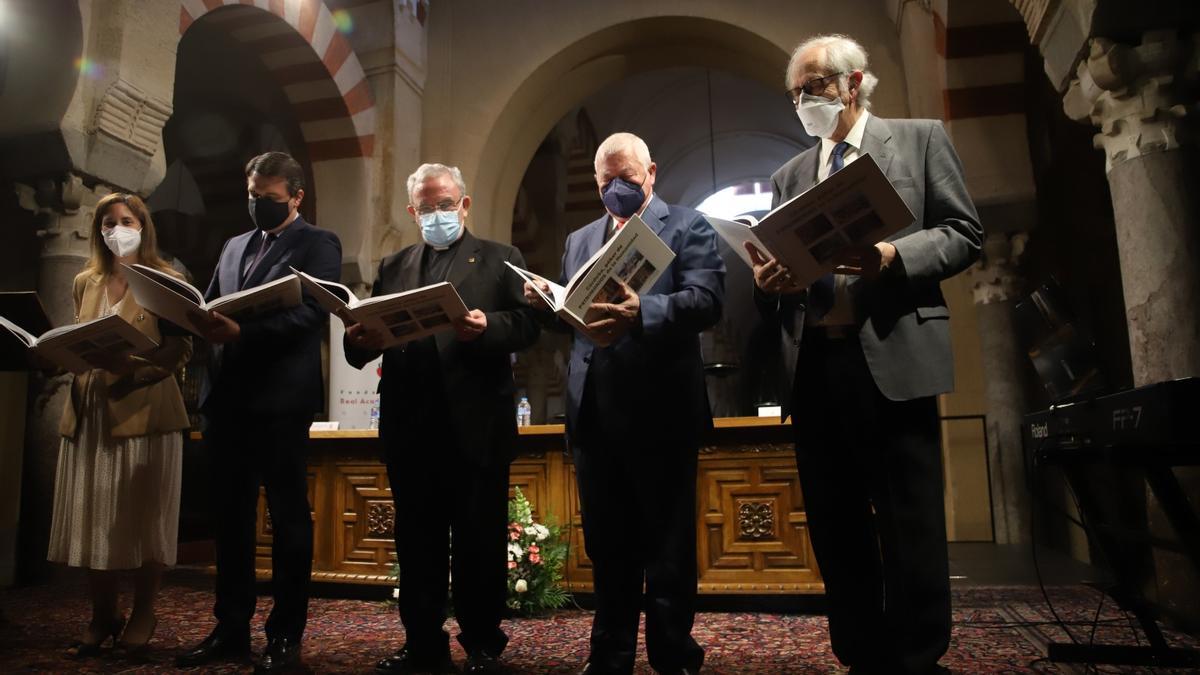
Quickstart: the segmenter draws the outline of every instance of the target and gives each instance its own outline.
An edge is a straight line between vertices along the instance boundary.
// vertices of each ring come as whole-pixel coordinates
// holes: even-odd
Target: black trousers
[[[385,444],[386,464],[396,510],[395,538],[399,575],[399,613],[406,632],[406,646],[419,661],[436,659],[449,654],[449,635],[443,630],[449,590],[460,632],[457,638],[468,654],[484,651],[498,657],[509,640],[500,628],[507,592],[507,511],[509,464],[505,461],[481,467],[462,459],[460,454],[442,447],[446,439],[407,442],[405,449]]]
[[[797,368],[794,421],[797,463],[813,547],[825,583],[833,652],[843,664],[878,673],[922,673],[931,670],[948,648],[951,628],[950,588],[944,513],[939,421],[934,397],[899,402],[886,399],[875,385],[857,338],[827,339],[818,333],[804,335]]]
[[[580,502],[586,551],[592,561],[596,610],[592,625],[590,661],[603,671],[633,673],[640,613],[644,609],[646,617],[646,648],[650,665],[659,673],[685,668],[699,669],[705,652],[691,636],[697,588],[696,534],[696,491],[697,449],[693,444],[649,443],[636,438],[609,438],[595,425],[588,426],[595,431],[572,446]]]
[[[279,416],[233,413],[210,415],[206,438],[213,461],[213,482],[217,521],[216,525],[217,569],[215,614],[221,629],[232,634],[248,632],[256,601],[255,584],[256,511],[260,485],[265,485],[272,533],[272,591],[275,603],[265,625],[267,636],[300,640],[306,625],[313,552],[313,523],[307,492],[306,463],[309,428],[313,416],[305,414]]]

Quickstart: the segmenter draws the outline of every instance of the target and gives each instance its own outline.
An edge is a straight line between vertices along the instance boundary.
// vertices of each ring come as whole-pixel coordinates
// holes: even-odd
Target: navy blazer
[[[321,364],[321,344],[329,314],[306,292],[299,306],[240,321],[240,339],[215,348],[210,373],[209,390],[201,401],[205,412],[235,412],[310,415],[324,409],[325,395]],[[258,229],[227,239],[205,297],[210,300],[288,276],[292,266],[317,278],[340,281],[341,261],[341,244],[335,233],[317,228],[298,217],[284,230],[246,280],[241,279],[241,269],[247,258],[257,252],[257,238],[262,236]]]
[[[697,443],[701,433],[712,427],[698,334],[718,322],[723,305],[725,266],[717,248],[715,231],[698,211],[678,206],[669,206],[655,195],[641,217],[677,256],[653,286],[640,295],[641,309],[640,324],[607,348],[598,347],[579,331],[575,331],[568,368],[567,405],[567,429],[570,442],[580,443],[580,417],[585,387],[589,380],[595,422],[604,426],[609,434],[635,434],[652,442]],[[560,283],[564,285],[603,244],[611,219],[607,215],[571,233],[567,238]]]
[[[525,267],[524,259],[514,246],[477,238],[466,230],[456,247],[446,278],[456,289],[469,309],[483,310],[488,324],[482,335],[469,342],[457,341],[454,330],[444,330],[433,335],[440,369],[442,391],[440,396],[427,396],[427,383],[419,379],[424,371],[404,345],[384,350],[380,397],[380,436],[388,453],[429,453],[428,438],[452,433],[463,455],[479,467],[512,461],[517,434],[511,354],[531,346],[540,334],[534,311],[524,299],[521,281],[504,263]],[[424,242],[419,242],[381,260],[373,287],[372,297],[419,288]],[[345,340],[346,361],[358,369],[378,356],[380,352],[358,349]],[[432,421],[446,417],[453,423],[450,429],[428,429]],[[446,411],[430,408],[443,402],[451,404]]]

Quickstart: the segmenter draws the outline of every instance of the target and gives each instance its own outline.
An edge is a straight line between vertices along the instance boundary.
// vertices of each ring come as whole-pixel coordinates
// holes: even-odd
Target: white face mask
[[[106,245],[117,258],[125,257],[137,251],[141,241],[141,234],[140,230],[121,225],[117,225],[109,230],[102,230],[104,241]]]
[[[797,110],[797,114],[805,129],[806,133],[817,138],[828,138],[833,134],[837,127],[840,114],[845,107],[840,98],[832,99],[801,93],[800,104]]]

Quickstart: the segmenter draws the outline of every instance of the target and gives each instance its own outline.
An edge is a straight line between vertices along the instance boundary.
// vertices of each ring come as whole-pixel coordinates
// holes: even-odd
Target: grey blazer
[[[984,232],[965,185],[961,164],[940,120],[885,120],[872,115],[867,121],[860,152],[870,154],[915,215],[914,223],[887,239],[897,248],[898,260],[873,282],[851,276],[848,289],[854,299],[860,340],[868,366],[881,393],[890,400],[909,400],[952,391],[954,378],[947,307],[938,283],[968,268],[979,256]],[[798,351],[804,324],[805,294],[770,296],[756,290],[756,300],[766,319],[779,325],[784,352],[781,392],[784,415],[790,414]],[[773,207],[816,184],[820,144],[797,155],[773,175]]]

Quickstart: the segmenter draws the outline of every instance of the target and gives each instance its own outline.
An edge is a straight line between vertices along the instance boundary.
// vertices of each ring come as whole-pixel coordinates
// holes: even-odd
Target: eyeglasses
[[[787,91],[786,93],[794,106],[798,106],[800,102],[800,97],[802,93],[814,96],[824,91],[828,85],[829,81],[843,74],[839,72],[817,78],[812,78],[800,86]]]
[[[432,206],[423,205],[418,207],[413,207],[418,215],[427,215],[438,211],[447,212],[456,210],[463,199],[462,198],[452,201],[447,200],[438,203]]]

